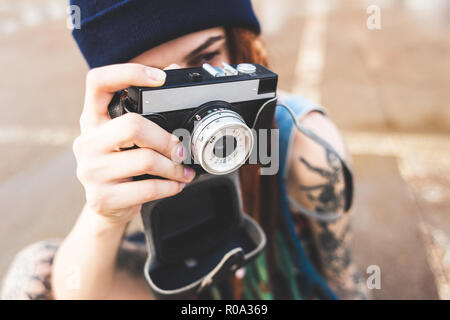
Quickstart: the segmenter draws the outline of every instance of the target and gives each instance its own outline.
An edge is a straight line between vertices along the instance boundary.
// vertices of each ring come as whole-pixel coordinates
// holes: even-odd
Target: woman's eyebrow
[[[204,50],[209,47],[216,42],[220,40],[224,39],[224,36],[222,35],[218,35],[220,36],[215,36],[211,37],[198,47],[192,51],[184,57],[184,61],[188,60],[192,58]]]

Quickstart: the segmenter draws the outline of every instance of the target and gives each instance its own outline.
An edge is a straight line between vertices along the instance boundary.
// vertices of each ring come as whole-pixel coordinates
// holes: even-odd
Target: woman
[[[73,0],[72,4],[81,7],[81,28],[72,33],[91,68],[87,76],[84,108],[80,120],[81,134],[74,142],[74,152],[78,163],[77,174],[86,191],[86,204],[71,232],[62,242],[43,242],[32,246],[18,255],[6,279],[3,294],[5,298],[110,299],[152,299],[151,294],[142,274],[143,264],[146,254],[141,233],[123,237],[129,221],[138,214],[143,203],[177,194],[195,177],[194,172],[180,164],[186,153],[178,139],[151,122],[136,114],[130,114],[111,120],[106,110],[114,92],[132,86],[161,86],[165,80],[164,68],[200,66],[204,63],[219,65],[222,61],[234,64],[245,62],[267,64],[264,47],[258,36],[260,27],[248,0],[219,1],[204,0],[195,2],[181,1],[103,1]],[[331,290],[341,298],[364,298],[365,294],[355,268],[351,263],[349,247],[349,212],[334,221],[303,215],[301,211],[295,214],[296,231],[308,253],[308,259],[327,281],[328,285],[304,289],[309,280],[306,273],[297,269],[292,246],[283,236],[283,224],[277,191],[286,189],[291,199],[311,211],[344,213],[343,197],[349,192],[344,184],[341,165],[321,146],[293,128],[285,110],[278,107],[274,125],[280,126],[280,135],[290,147],[280,157],[286,160],[281,173],[285,180],[272,176],[259,176],[258,166],[244,166],[240,171],[244,211],[260,222],[268,237],[268,248],[257,262],[247,267],[247,276],[241,269],[234,279],[213,287],[204,297],[249,298],[333,298]],[[321,108],[299,97],[287,96],[281,99],[296,112],[299,121],[333,146],[345,159],[349,160],[340,134]],[[167,180],[132,181],[131,177],[145,173],[161,176]],[[271,193],[259,186],[263,183],[272,187]],[[137,144],[140,149],[122,150]]]

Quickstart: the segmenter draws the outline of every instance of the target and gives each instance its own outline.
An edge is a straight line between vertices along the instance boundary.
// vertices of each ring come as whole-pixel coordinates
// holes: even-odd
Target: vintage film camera
[[[221,67],[213,67],[207,64],[200,68],[168,70],[165,84],[160,87],[131,87],[125,92],[117,93],[108,108],[112,118],[128,112],[135,112],[154,122],[166,130],[179,136],[186,148],[189,156],[185,164],[193,167],[197,172],[197,178],[176,196],[144,204],[141,212],[150,254],[144,272],[153,294],[161,298],[179,298],[200,291],[214,280],[224,278],[253,259],[263,250],[266,240],[265,234],[255,221],[243,213],[237,169],[246,162],[254,151],[258,162],[257,142],[260,129],[271,129],[276,100],[277,74],[258,64],[241,64],[234,66],[223,63]],[[179,135],[176,131],[188,133],[188,136]],[[153,178],[149,176],[141,176],[136,179]]]

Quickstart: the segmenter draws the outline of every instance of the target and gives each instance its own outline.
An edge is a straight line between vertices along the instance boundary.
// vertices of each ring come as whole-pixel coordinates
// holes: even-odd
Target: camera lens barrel
[[[248,158],[253,148],[254,140],[252,132],[240,115],[234,111],[222,108],[217,108],[209,111],[205,116],[195,123],[191,140],[191,148],[194,161],[202,166],[204,170],[211,174],[220,175],[232,172],[242,166]]]

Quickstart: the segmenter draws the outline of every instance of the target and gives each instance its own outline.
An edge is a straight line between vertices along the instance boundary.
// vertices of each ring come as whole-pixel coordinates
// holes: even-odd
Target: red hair
[[[277,175],[265,176],[260,175],[260,165],[246,165],[240,168],[240,182],[241,184],[244,212],[258,221],[266,233],[267,237],[267,249],[266,254],[268,270],[271,279],[274,279],[275,265],[274,244],[275,246],[275,233],[277,225],[278,207],[278,185]],[[252,31],[242,28],[228,28],[226,33],[228,52],[231,63],[235,64],[244,63],[257,63],[268,67],[266,51],[262,40]],[[274,122],[273,127],[276,127]]]

